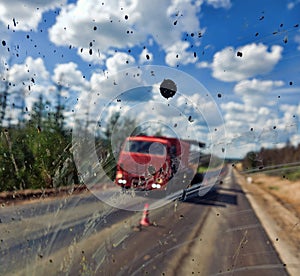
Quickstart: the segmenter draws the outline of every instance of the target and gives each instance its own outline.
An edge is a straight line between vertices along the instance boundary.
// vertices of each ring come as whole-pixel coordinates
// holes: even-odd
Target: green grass
[[[269,186],[268,189],[273,190],[278,190],[281,189],[277,186]]]
[[[197,171],[197,173],[205,173],[208,169],[208,167],[206,167],[200,166]]]
[[[283,179],[287,179],[291,181],[295,181],[300,180],[300,170],[295,168],[284,168],[280,170],[266,172],[267,175],[274,176],[282,177]]]
[[[285,178],[286,178],[292,181],[295,181],[300,179],[300,170],[296,170],[298,171],[292,171],[288,172],[285,174]]]

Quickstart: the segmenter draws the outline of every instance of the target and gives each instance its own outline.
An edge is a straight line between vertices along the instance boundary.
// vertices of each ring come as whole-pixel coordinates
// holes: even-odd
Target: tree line
[[[76,175],[76,169],[73,162],[71,153],[69,150],[71,146],[71,133],[64,128],[64,119],[62,111],[62,106],[55,112],[48,112],[46,106],[48,107],[49,103],[45,102],[41,95],[38,100],[33,106],[29,120],[19,120],[17,124],[4,124],[5,115],[1,117],[0,150],[0,191],[8,191],[21,189],[38,188],[49,188],[58,185],[65,185],[71,182],[77,182]],[[69,160],[69,165],[66,167],[66,160]],[[71,172],[73,179],[68,179]],[[4,110],[2,105],[2,113]],[[63,173],[58,173],[63,170]]]
[[[267,171],[272,174],[279,175],[292,178],[299,178],[300,176],[298,165],[300,158],[300,144],[297,146],[292,145],[288,140],[286,144],[283,148],[266,148],[262,147],[259,151],[256,152],[252,151],[248,153],[242,161],[243,170],[247,171],[256,170]]]
[[[25,99],[23,98],[20,105],[11,104],[8,81],[4,81],[0,91],[0,191],[9,191],[26,189],[49,188],[80,183],[72,151],[72,131],[67,125],[66,120],[71,118],[65,118],[65,107],[61,98],[62,86],[56,85],[56,101],[51,103],[41,94],[29,112],[25,105]],[[105,129],[95,137],[95,145],[99,159],[107,174],[113,180],[115,176],[116,158],[111,145],[111,138],[114,127],[125,128],[136,124],[135,119],[125,118],[120,118],[121,114],[116,111],[108,120]],[[125,137],[122,137],[122,132],[119,130],[117,140],[120,146]],[[87,129],[89,122],[76,122],[82,124]],[[138,127],[135,132],[140,131]],[[14,117],[10,115],[15,113]]]

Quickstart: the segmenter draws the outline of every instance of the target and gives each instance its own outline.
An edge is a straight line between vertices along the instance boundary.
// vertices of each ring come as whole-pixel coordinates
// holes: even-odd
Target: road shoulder
[[[234,170],[234,173],[238,181],[246,195],[252,207],[274,246],[280,257],[285,264],[289,274],[294,275],[298,275],[300,268],[300,247],[299,230],[300,224],[299,219],[292,211],[288,209],[278,200],[271,194],[265,191],[257,185],[248,183],[243,175]]]

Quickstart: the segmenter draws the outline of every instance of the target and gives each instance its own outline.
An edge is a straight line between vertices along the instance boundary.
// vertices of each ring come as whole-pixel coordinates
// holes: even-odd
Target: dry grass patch
[[[270,193],[274,196],[283,204],[289,209],[295,213],[300,218],[300,181],[293,182],[287,179],[281,177],[275,176],[270,176],[263,174],[257,174],[251,176],[253,180],[253,183],[258,185],[266,191]]]

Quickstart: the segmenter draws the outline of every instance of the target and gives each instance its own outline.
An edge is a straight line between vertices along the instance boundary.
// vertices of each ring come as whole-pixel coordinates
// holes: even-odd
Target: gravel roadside
[[[299,215],[296,211],[298,206],[291,206],[291,203],[287,204],[277,196],[260,186],[265,182],[269,180],[265,176],[264,178],[256,176],[254,182],[247,181],[247,176],[242,175],[236,170],[233,171],[251,204],[257,216],[261,222],[265,230],[272,241],[274,246],[283,262],[286,264],[286,268],[290,275],[299,275],[300,271],[300,222]],[[274,183],[269,178],[270,183],[274,186]]]

